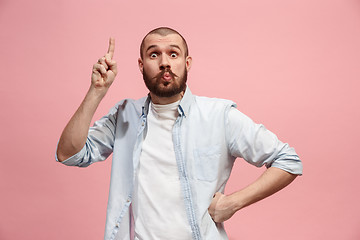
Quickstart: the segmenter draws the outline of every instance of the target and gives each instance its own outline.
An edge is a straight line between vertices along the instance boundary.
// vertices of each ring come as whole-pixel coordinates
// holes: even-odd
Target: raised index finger
[[[110,38],[109,41],[109,45],[108,52],[107,52],[112,60],[113,57],[115,48],[115,40],[114,38]]]

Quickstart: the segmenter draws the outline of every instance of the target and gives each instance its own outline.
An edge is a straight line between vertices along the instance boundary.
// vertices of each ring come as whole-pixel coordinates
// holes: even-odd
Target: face
[[[191,57],[185,55],[185,49],[183,41],[179,35],[175,34],[170,34],[166,36],[162,36],[157,34],[150,34],[145,38],[143,52],[143,59],[139,59],[139,66],[141,73],[142,71],[144,81],[151,94],[163,98],[169,98],[178,96],[184,91],[186,87],[187,73],[190,69],[191,65]]]

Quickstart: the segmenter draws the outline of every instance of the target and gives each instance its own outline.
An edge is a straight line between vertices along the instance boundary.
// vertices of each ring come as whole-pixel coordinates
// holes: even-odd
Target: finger
[[[96,76],[97,78],[101,78],[101,76],[100,72],[99,72],[95,69],[93,69],[92,72],[92,74]],[[92,77],[93,77],[93,76],[92,75]]]
[[[115,61],[111,61],[109,64],[108,62],[109,70],[111,70],[116,76],[117,72],[117,62]]]
[[[98,62],[99,63],[105,67],[105,69],[108,69],[109,68],[105,60],[105,57],[103,57],[99,59]]]
[[[217,203],[219,198],[220,197],[218,193],[216,193],[216,195],[215,193],[208,209],[213,213],[214,213],[216,206]]]
[[[221,197],[221,195],[224,195],[220,192],[216,192],[213,197],[213,198],[217,199]]]
[[[100,64],[94,64],[93,69],[93,71],[96,71],[100,73],[103,77],[106,76],[107,71],[106,70],[104,66]]]
[[[106,54],[105,57],[105,61],[108,67],[109,67],[108,69],[114,72],[117,72],[117,65],[116,61],[115,61],[111,59],[110,60],[108,54]]]
[[[110,38],[109,41],[109,45],[107,54],[108,52],[110,59],[112,59],[114,54],[115,46],[115,40],[114,38]]]
[[[111,63],[112,59],[109,53],[107,53],[104,57],[106,62],[109,63]]]

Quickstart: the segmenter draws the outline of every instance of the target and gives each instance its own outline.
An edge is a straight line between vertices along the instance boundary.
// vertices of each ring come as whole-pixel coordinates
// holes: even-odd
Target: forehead
[[[165,47],[178,46],[183,52],[185,47],[183,40],[178,34],[169,34],[165,36],[163,36],[159,34],[150,34],[145,38],[144,43],[144,49],[145,51],[151,46]]]

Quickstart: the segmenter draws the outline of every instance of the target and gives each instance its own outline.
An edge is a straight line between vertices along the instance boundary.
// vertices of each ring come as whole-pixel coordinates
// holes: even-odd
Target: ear
[[[139,69],[143,75],[143,62],[141,58],[139,58],[138,61],[138,65]]]
[[[188,56],[186,58],[186,68],[188,72],[191,68],[192,64],[192,57]]]

